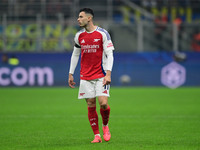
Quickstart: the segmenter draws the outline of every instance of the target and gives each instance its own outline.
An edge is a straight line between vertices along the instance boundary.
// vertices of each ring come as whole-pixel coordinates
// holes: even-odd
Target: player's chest
[[[102,36],[98,34],[86,34],[84,35],[79,37],[79,41],[80,45],[100,45],[98,46],[102,45]]]

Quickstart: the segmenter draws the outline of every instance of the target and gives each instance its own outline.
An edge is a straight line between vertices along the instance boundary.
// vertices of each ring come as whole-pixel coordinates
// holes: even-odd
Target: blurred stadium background
[[[199,90],[200,82],[200,0],[0,0],[0,149],[15,149],[24,150],[31,149],[44,150],[79,149],[83,150],[94,149],[122,150],[126,149],[153,150],[195,150],[200,149],[200,108],[200,94]],[[112,73],[112,87],[109,103],[111,107],[111,113],[109,125],[112,135],[111,142],[94,145],[89,143],[94,138],[88,122],[86,101],[77,101],[80,63],[75,72],[75,80],[77,84],[75,89],[66,88],[67,84],[70,59],[74,44],[73,40],[76,32],[80,29],[76,20],[81,7],[90,7],[94,9],[96,24],[108,30],[111,35],[115,47],[114,58],[114,65]],[[101,129],[101,118],[99,114],[99,122]],[[99,113],[99,104],[97,109]]]
[[[65,86],[68,72],[71,53],[73,49],[73,40],[75,33],[80,29],[77,25],[77,18],[79,9],[83,7],[91,7],[95,12],[95,23],[109,31],[115,46],[115,64],[113,70],[113,77],[112,84],[115,86],[161,86],[165,85],[170,87],[175,88],[181,85],[190,86],[200,86],[200,22],[200,0],[102,0],[98,1],[88,0],[0,0],[0,55],[1,59],[0,78],[0,86]],[[75,79],[78,83],[79,77],[79,67],[76,71]],[[177,62],[169,65],[173,61]],[[168,67],[164,69],[168,65]]]

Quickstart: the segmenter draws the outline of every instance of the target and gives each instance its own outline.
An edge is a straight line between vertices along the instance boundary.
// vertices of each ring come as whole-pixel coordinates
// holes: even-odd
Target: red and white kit
[[[106,30],[99,27],[97,27],[95,31],[90,32],[86,32],[85,29],[82,30],[77,33],[74,40],[75,42],[74,51],[73,51],[71,60],[70,69],[69,73],[73,74],[78,62],[79,56],[81,52],[81,65],[80,76],[81,82],[80,80],[79,98],[89,98],[99,96],[101,96],[100,92],[104,94],[101,94],[105,97],[107,92],[108,97],[109,95],[109,88],[108,87],[104,88],[103,86],[102,91],[97,92],[90,92],[94,90],[92,89],[90,90],[90,85],[84,85],[83,89],[80,83],[84,82],[81,80],[88,80],[92,82],[88,83],[90,84],[94,81],[100,82],[98,81],[103,82],[102,78],[106,75],[106,70],[108,70],[112,71],[113,61],[113,53],[114,47],[109,34]],[[89,90],[88,92],[84,87],[87,87]],[[106,92],[105,91],[104,89],[108,89],[108,91]]]

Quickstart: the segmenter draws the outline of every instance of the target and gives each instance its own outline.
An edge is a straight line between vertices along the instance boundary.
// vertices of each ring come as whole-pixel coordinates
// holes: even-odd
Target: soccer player
[[[99,130],[98,121],[98,115],[96,109],[96,99],[97,97],[100,107],[100,113],[102,117],[103,125],[103,137],[105,141],[110,141],[111,136],[108,125],[110,110],[108,103],[109,92],[111,80],[111,74],[113,63],[113,53],[114,47],[109,34],[106,30],[94,25],[93,20],[94,14],[92,9],[88,8],[84,8],[80,10],[79,15],[77,20],[79,24],[83,29],[76,33],[74,40],[75,44],[71,59],[69,74],[68,83],[71,88],[74,88],[75,83],[74,80],[73,75],[79,59],[79,55],[81,54],[81,59],[80,82],[78,99],[86,99],[87,104],[88,108],[88,118],[92,129],[94,133],[94,140],[90,143],[100,143],[102,142]]]

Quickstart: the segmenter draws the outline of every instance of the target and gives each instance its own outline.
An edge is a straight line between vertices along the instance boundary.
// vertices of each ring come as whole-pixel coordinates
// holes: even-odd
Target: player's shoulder
[[[83,30],[78,31],[75,35],[74,39],[75,43],[79,45],[78,43],[80,43],[78,41],[79,37],[81,34],[82,33],[86,32],[85,31],[85,29],[81,29]]]
[[[109,34],[107,30],[103,28],[99,27],[97,27],[96,31],[100,32],[101,34],[106,36],[108,41],[109,40],[111,39]]]
[[[78,37],[80,34],[85,32],[85,29],[81,29],[83,30],[80,30],[77,32],[75,36]]]
[[[99,27],[97,27],[96,31],[102,32],[108,34],[108,31],[106,29]]]

